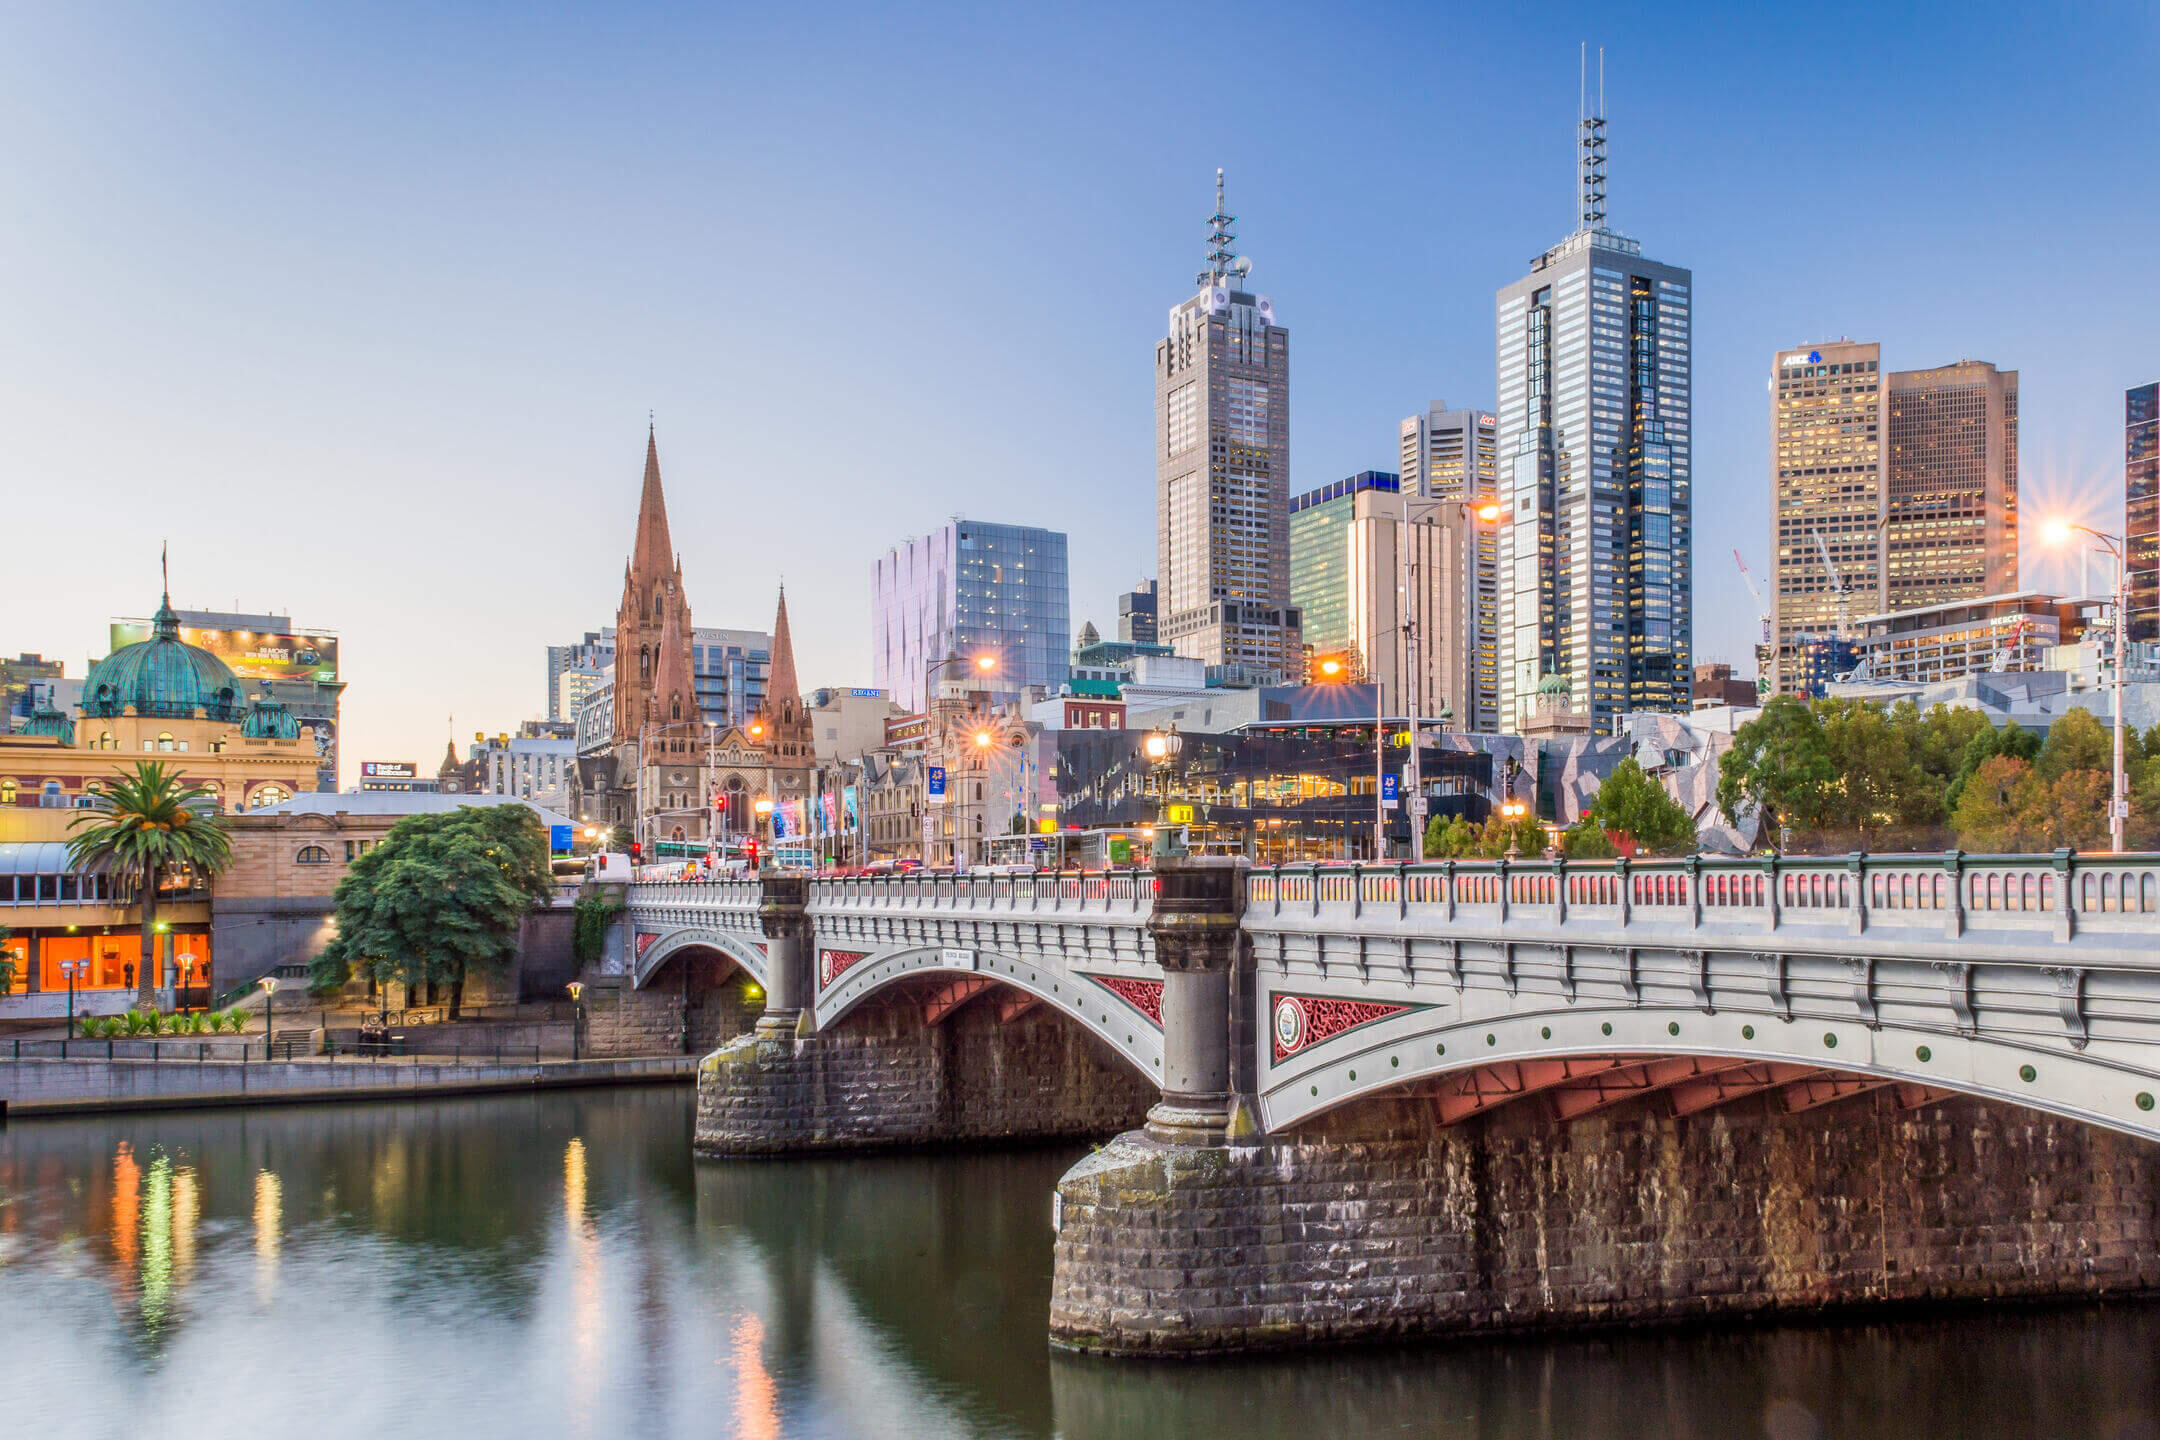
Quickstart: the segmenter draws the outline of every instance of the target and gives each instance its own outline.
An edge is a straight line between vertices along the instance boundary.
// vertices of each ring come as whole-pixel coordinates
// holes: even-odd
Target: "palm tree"
[[[71,860],[79,870],[101,861],[114,876],[133,882],[140,896],[142,944],[138,975],[138,1005],[148,1009],[156,1004],[155,920],[158,891],[162,878],[182,870],[207,880],[232,864],[228,827],[208,790],[188,782],[162,762],[137,762],[134,768],[97,788],[91,808],[71,822],[70,828],[87,827],[69,840]]]

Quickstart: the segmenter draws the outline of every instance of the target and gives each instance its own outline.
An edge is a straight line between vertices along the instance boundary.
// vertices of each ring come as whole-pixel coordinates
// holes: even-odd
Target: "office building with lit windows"
[[[912,713],[924,707],[927,668],[951,656],[994,656],[995,667],[970,676],[969,689],[987,693],[992,704],[1017,702],[1030,685],[1053,692],[1069,678],[1072,640],[1066,534],[1038,528],[961,520],[893,549],[873,564],[872,682]]]
[[[1689,710],[1692,664],[1690,271],[1644,258],[1640,243],[1605,225],[1605,121],[1595,114],[1581,121],[1582,205],[1576,232],[1532,260],[1528,275],[1498,291],[1498,486],[1507,513],[1500,540],[1500,730],[1518,734],[1548,676],[1566,681],[1574,712],[1588,716],[1596,733],[1610,735],[1623,712]]]
[[[1179,654],[1200,659],[1218,678],[1276,682],[1300,679],[1303,650],[1299,617],[1290,599],[1289,550],[1288,331],[1276,321],[1271,297],[1248,290],[1250,260],[1237,256],[1218,171],[1215,215],[1210,217],[1209,250],[1194,293],[1170,309],[1166,337],[1155,344],[1155,444],[1158,467],[1158,638]]]
[[[1887,480],[1884,507],[1882,610],[1894,612],[2018,590],[2018,374],[1982,361],[1962,360],[1936,369],[1890,372],[1886,389]]]
[[[1477,507],[1498,501],[1497,416],[1489,411],[1452,409],[1438,399],[1424,413],[1405,418],[1400,425],[1401,476],[1405,494],[1468,508],[1475,547],[1462,643],[1464,661],[1469,667],[1462,694],[1450,695],[1456,726],[1468,732],[1495,733],[1499,721],[1500,577],[1501,524],[1477,519]]]
[[[2126,392],[2125,489],[2128,595],[2126,622],[2130,641],[2160,642],[2160,384],[2145,384]]]
[[[1882,609],[1881,523],[1888,451],[1884,437],[1885,383],[1878,344],[1840,341],[1777,352],[1770,381],[1773,424],[1771,537],[1771,648],[1767,671],[1758,677],[1765,694],[1797,693],[1808,641],[1852,631],[1859,618]]]

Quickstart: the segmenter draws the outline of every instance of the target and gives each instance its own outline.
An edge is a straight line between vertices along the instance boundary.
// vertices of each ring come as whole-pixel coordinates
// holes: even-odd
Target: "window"
[[[0,778],[0,805],[11,806],[17,804],[19,788],[18,782],[12,777]]]
[[[316,865],[330,863],[331,859],[330,851],[319,845],[309,845],[300,849],[296,856],[296,863],[304,865]]]
[[[271,783],[259,787],[249,799],[249,807],[256,809],[283,803],[292,798],[292,792],[282,785]]]
[[[161,732],[156,739],[155,746],[156,750],[162,752],[170,752],[175,750],[176,746],[174,736],[167,732]]]

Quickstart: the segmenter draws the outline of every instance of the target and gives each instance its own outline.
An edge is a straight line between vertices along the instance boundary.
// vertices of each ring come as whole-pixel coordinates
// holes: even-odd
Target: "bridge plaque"
[[[940,962],[943,967],[973,970],[978,968],[978,959],[977,952],[971,949],[943,948],[940,952]]]

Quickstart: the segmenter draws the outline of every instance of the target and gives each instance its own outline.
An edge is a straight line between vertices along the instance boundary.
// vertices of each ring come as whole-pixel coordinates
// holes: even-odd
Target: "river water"
[[[1882,1323],[1439,1345],[1226,1363],[1140,1365],[1052,1355],[1044,1342],[1051,1246],[1048,1193],[1076,1149],[770,1163],[693,1161],[688,1092],[650,1088],[442,1102],[200,1111],[16,1122],[0,1132],[0,1436],[737,1437],[1350,1437],[2090,1436],[2160,1438],[2160,1306],[2007,1311]]]

